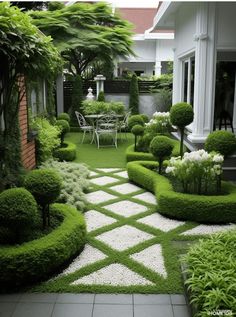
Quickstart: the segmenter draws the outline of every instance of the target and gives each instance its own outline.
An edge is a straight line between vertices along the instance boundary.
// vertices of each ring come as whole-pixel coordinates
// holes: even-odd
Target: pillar
[[[104,81],[107,79],[102,75],[97,75],[94,79],[96,82],[96,89],[97,91],[96,94],[97,99],[99,94],[102,90],[104,93]]]
[[[64,99],[63,82],[63,74],[61,74],[57,77],[56,84],[56,93],[57,109],[57,115],[63,112],[64,112]]]

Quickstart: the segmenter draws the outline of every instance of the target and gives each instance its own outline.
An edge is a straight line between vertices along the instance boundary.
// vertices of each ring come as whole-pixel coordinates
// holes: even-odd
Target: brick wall
[[[21,100],[19,108],[19,122],[21,134],[21,154],[22,162],[23,166],[27,169],[31,169],[35,167],[36,166],[35,151],[35,140],[28,142],[27,138],[28,130],[28,125],[27,106],[27,102],[26,95],[23,91],[22,93],[25,95],[21,98]],[[22,88],[24,84],[23,80],[22,82],[21,80],[20,87]]]

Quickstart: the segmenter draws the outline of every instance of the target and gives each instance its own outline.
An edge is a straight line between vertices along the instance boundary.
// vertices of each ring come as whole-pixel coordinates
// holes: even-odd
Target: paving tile
[[[26,303],[22,302],[17,304],[14,312],[12,316],[13,317],[51,317],[54,305],[53,303]]]
[[[54,308],[53,312],[52,317],[92,317],[93,304],[67,304],[57,303]]]
[[[133,184],[128,183],[124,183],[126,184],[117,185],[110,187],[110,189],[115,191],[121,194],[129,194],[140,190],[143,189]]]
[[[148,209],[146,206],[132,202],[128,200],[123,200],[118,202],[104,206],[104,208],[119,215],[126,217],[129,217],[147,211]]]
[[[173,313],[171,305],[135,305],[134,308],[134,317],[173,317]],[[183,315],[182,317],[184,317]]]
[[[155,228],[165,232],[167,232],[176,228],[181,225],[185,224],[185,222],[175,220],[165,217],[158,213],[155,213],[143,218],[142,218],[138,220],[137,221]]]
[[[127,171],[122,171],[114,174],[127,179],[128,177],[128,175]]]
[[[19,302],[23,302],[40,303],[54,303],[56,300],[58,296],[58,294],[54,293],[24,293],[20,298]]]
[[[140,294],[134,294],[134,305],[164,305],[171,304],[171,302],[170,295],[166,294],[152,294],[148,295]]]
[[[100,174],[96,173],[98,172],[90,171],[89,174],[90,177],[96,176]]]
[[[0,295],[0,302],[18,302],[20,298],[23,295],[20,293],[16,293],[12,294],[6,294]]]
[[[174,294],[169,296],[171,296],[171,303],[174,305],[186,305],[186,300],[184,295],[180,294]]]
[[[190,317],[189,310],[188,312],[188,307],[185,305],[173,305],[172,308],[173,306],[174,317]]]
[[[76,294],[65,293],[63,294],[59,294],[56,302],[58,303],[75,304],[93,304],[95,296],[94,294],[86,294],[88,293]]]
[[[117,182],[118,182],[120,181],[116,178],[111,177],[107,176],[100,176],[102,177],[95,178],[90,180],[90,183],[97,185],[101,185],[101,186]]]
[[[153,194],[149,192],[145,192],[145,193],[138,194],[138,195],[132,197],[140,200],[141,200],[147,203],[149,203],[155,205],[157,204],[156,198]]]
[[[89,211],[88,211],[84,214],[86,222],[87,227],[87,231],[90,232],[97,229],[102,227],[113,223],[117,220],[113,218],[105,215],[102,213],[95,210],[91,210]]]
[[[95,299],[95,304],[124,304],[122,305],[128,304],[132,305],[133,303],[133,299],[131,294],[96,294]]]
[[[3,317],[11,317],[17,304],[18,303],[2,302],[0,304],[0,316]]]
[[[236,225],[234,224],[230,224],[226,225],[200,225],[194,228],[189,230],[182,233],[182,235],[204,235],[211,234],[215,233],[220,232],[231,230],[236,228]]]
[[[107,173],[112,173],[117,171],[121,169],[119,168],[98,168],[95,170],[101,171]]]
[[[116,250],[122,251],[127,249],[147,240],[154,238],[154,236],[148,233],[129,225],[125,225],[120,227],[119,227],[101,234],[97,236],[96,237],[97,240],[101,241]]]
[[[90,203],[97,204],[108,201],[112,199],[118,198],[116,196],[112,195],[101,190],[93,192],[92,193],[86,194],[86,198]]]
[[[93,317],[133,317],[133,306],[131,305],[109,305],[99,304],[95,304],[94,306]]]

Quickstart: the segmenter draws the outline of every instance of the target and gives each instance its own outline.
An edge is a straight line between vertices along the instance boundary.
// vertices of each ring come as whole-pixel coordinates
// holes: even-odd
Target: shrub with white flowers
[[[185,153],[182,159],[179,157],[172,157],[170,160],[166,169],[166,173],[174,177],[182,186],[183,191],[186,193],[191,193],[200,194],[204,193],[205,194],[209,193],[209,190],[214,193],[219,193],[221,188],[221,183],[222,165],[224,160],[223,156],[214,152],[209,153],[204,150],[200,150],[187,153]]]
[[[170,116],[169,112],[155,112],[153,115],[153,116],[149,122],[145,124],[147,133],[156,133],[165,134],[170,132],[171,126],[170,120]]]

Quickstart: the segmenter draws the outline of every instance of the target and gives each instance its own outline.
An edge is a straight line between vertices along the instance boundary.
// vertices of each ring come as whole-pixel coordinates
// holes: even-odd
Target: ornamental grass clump
[[[169,138],[165,136],[157,136],[151,141],[150,146],[150,150],[154,157],[156,157],[158,161],[159,165],[159,174],[162,174],[162,168],[164,159],[165,159],[169,158],[172,152],[174,146]]]
[[[172,157],[170,160],[166,169],[166,173],[174,177],[181,185],[183,193],[202,194],[209,194],[211,191],[211,194],[220,193],[221,189],[221,183],[222,165],[225,158],[221,155],[213,152],[209,153],[202,149],[203,150],[194,151],[189,153],[185,153],[182,159],[179,157]]]
[[[138,137],[143,135],[144,131],[144,127],[141,125],[134,125],[132,129],[131,128],[131,132],[135,137],[135,145],[134,149],[136,152],[137,148],[137,139]]]

